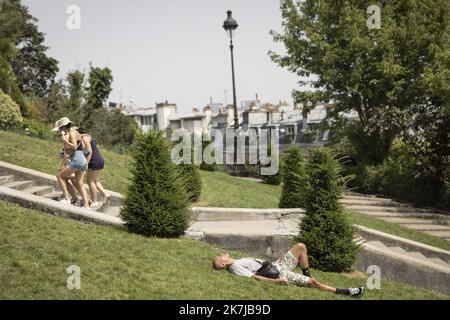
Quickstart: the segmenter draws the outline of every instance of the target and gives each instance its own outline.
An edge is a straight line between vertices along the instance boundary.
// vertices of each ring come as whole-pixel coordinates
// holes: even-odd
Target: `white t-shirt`
[[[244,258],[236,260],[235,260],[233,264],[229,267],[229,271],[239,276],[250,277],[251,277],[255,274],[257,270],[261,268],[263,261],[259,259],[249,258]]]

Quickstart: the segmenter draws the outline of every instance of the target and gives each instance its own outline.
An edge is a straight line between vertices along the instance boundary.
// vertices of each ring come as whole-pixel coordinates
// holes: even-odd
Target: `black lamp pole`
[[[224,23],[223,27],[227,33],[230,38],[231,65],[232,71],[233,98],[234,118],[234,130],[236,131],[239,127],[239,122],[237,110],[236,92],[235,83],[234,61],[234,57],[233,50],[234,49],[233,40],[234,33],[238,26],[238,25],[235,19],[233,19],[231,10],[227,10],[227,18]],[[235,135],[234,142],[234,163],[236,166],[237,160],[237,138]]]

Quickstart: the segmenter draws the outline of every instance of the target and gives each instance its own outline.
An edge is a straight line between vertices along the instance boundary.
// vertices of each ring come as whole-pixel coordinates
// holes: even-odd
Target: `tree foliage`
[[[286,56],[270,52],[272,60],[302,77],[311,77],[300,84],[309,84],[313,89],[314,93],[295,92],[294,96],[298,102],[330,100],[335,104],[333,115],[338,118],[345,111],[353,110],[357,112],[365,133],[372,138],[378,138],[384,143],[382,160],[388,155],[394,137],[408,128],[410,124],[412,106],[426,105],[434,97],[440,97],[441,102],[448,101],[450,88],[449,75],[449,6],[447,0],[410,0],[384,1],[378,4],[381,9],[381,29],[371,29],[367,28],[367,8],[374,2],[367,0],[307,0],[303,1],[281,0],[281,6],[283,33],[272,32],[275,41],[283,43],[287,50]]]
[[[125,198],[123,207],[121,211],[121,215],[130,231],[149,236],[168,237],[176,237],[182,235],[188,226],[189,215],[188,204],[188,196],[183,185],[183,179],[175,164],[171,162],[170,151],[170,145],[161,132],[151,131],[144,135],[139,135],[133,152],[132,181]]]
[[[48,56],[46,52],[49,48],[44,45],[45,37],[43,33],[39,31],[36,22],[39,21],[28,13],[28,8],[22,6],[23,14],[27,19],[22,27],[21,37],[16,42],[16,46],[18,50],[12,63],[12,66],[17,82],[19,88],[23,94],[29,96],[33,95],[42,98],[48,94],[50,88],[54,81],[56,75],[59,70],[58,65],[58,61]]]
[[[311,150],[310,160],[307,165],[308,181],[305,193],[305,207],[306,213],[300,224],[300,231],[299,236],[294,240],[305,243],[308,248],[311,266],[326,271],[337,272],[348,271],[351,267],[355,260],[358,248],[354,241],[355,233],[355,229],[343,214],[341,206],[339,202],[346,180],[341,174],[342,168],[339,163],[328,149],[323,148]]]
[[[282,177],[283,183],[281,196],[279,204],[279,208],[304,208],[304,199],[305,189],[307,185],[307,179],[303,157],[299,148],[294,147],[288,150],[283,156]]]

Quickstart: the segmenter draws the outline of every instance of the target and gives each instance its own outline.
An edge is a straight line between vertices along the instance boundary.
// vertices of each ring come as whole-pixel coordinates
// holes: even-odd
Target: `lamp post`
[[[234,117],[234,128],[235,132],[239,127],[239,123],[237,110],[236,93],[235,84],[234,61],[233,49],[234,49],[233,41],[233,37],[236,29],[237,29],[238,25],[236,21],[232,16],[232,11],[228,9],[227,14],[227,18],[224,22],[223,27],[227,33],[230,39],[231,64],[232,72],[233,99]],[[234,167],[236,166],[237,160],[237,138],[235,135],[234,140]]]

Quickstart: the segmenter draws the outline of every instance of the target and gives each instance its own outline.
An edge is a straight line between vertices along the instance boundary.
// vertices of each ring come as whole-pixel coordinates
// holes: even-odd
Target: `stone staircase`
[[[370,266],[378,266],[381,272],[381,276],[399,281],[408,283],[412,285],[435,290],[446,294],[450,294],[450,252],[410,241],[405,242],[399,240],[395,245],[389,244],[389,234],[387,239],[366,241],[362,244],[362,248],[353,267],[360,270],[366,270]]]
[[[96,223],[109,225],[122,226],[123,222],[119,217],[122,200],[122,195],[109,191],[112,196],[108,204],[101,205],[97,207],[91,207],[89,211],[83,208],[65,204],[59,202],[63,197],[57,182],[56,177],[6,163],[0,161],[0,199],[4,199],[9,201],[18,203],[26,207],[37,209],[57,215],[64,216]],[[103,199],[99,198],[101,204]],[[85,187],[89,194],[87,186]]]
[[[450,215],[446,212],[435,209],[427,208],[418,208],[392,199],[373,196],[369,196],[352,193],[353,194],[344,195],[340,202],[347,208],[351,209],[359,213],[374,217],[392,223],[398,224],[410,229],[418,230],[428,234],[442,238],[450,242]]]

